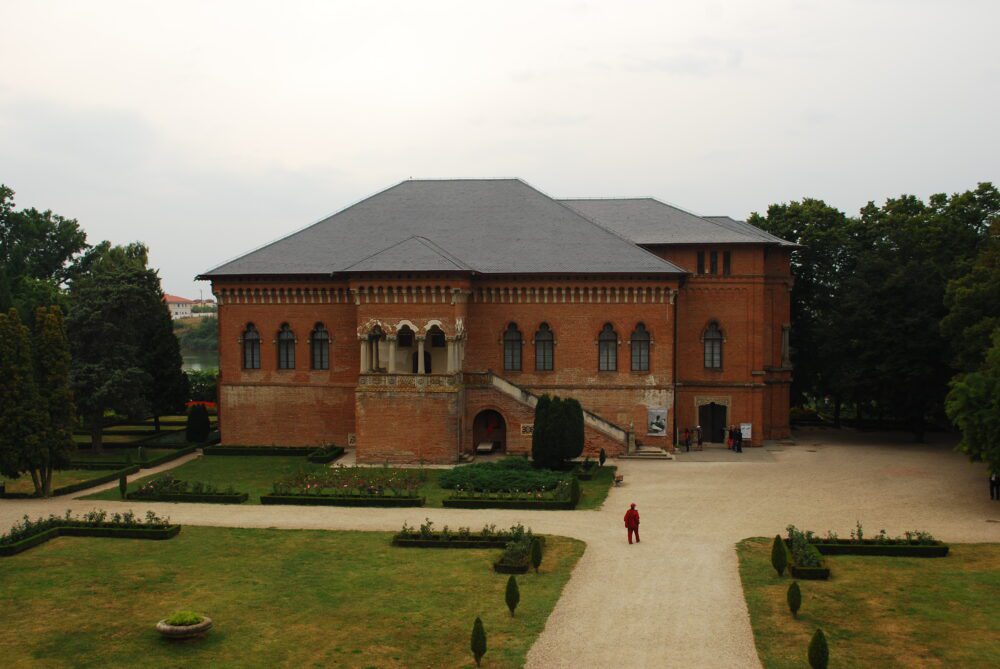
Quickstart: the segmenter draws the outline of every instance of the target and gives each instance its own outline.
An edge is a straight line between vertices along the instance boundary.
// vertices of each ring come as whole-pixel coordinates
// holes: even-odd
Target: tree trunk
[[[48,464],[43,470],[43,477],[44,481],[43,490],[43,496],[47,498],[51,496],[52,490],[53,469],[51,464]]]
[[[158,414],[154,414],[154,429],[155,433],[160,431],[160,418]]]
[[[837,428],[841,428],[841,413],[842,401],[839,396],[835,396],[834,401],[834,412],[833,427]]]
[[[29,470],[32,480],[35,491],[36,496],[40,497],[44,496],[44,489],[41,478],[40,479],[38,470],[33,468]]]
[[[91,443],[93,452],[97,454],[103,454],[103,432],[102,417],[97,417],[92,419],[91,426]]]
[[[861,399],[856,399],[856,429],[861,430],[863,427],[863,403]]]

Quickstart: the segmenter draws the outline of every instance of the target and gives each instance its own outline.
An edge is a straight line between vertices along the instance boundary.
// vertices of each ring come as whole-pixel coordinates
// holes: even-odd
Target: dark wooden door
[[[702,428],[705,441],[716,443],[725,443],[725,432],[726,426],[727,410],[725,406],[713,402],[699,407],[699,422]]]

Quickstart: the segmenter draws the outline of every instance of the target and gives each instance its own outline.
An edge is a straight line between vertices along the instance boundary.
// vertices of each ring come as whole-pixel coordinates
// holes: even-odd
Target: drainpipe
[[[678,443],[677,414],[677,369],[678,347],[678,324],[679,304],[680,288],[683,282],[683,276],[678,284],[678,291],[674,294],[673,307],[673,344],[672,367],[673,402],[672,413],[672,423],[674,438],[671,447]]]

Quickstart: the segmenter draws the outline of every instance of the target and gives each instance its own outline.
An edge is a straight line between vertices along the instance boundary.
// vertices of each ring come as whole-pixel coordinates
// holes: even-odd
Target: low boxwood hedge
[[[316,449],[313,447],[286,447],[264,446],[208,446],[203,448],[203,454],[208,455],[222,455],[245,456],[249,455],[268,456],[307,456],[313,453]]]
[[[274,494],[261,495],[261,504],[268,505],[307,505],[360,507],[364,506],[377,507],[422,507],[426,501],[424,497],[364,496],[329,496],[305,494],[301,495],[289,494],[278,495]]]
[[[450,497],[442,501],[443,506],[449,508],[484,509],[544,510],[572,510],[576,508],[577,502],[570,500],[545,500],[511,499],[469,498]]]
[[[507,563],[502,561],[498,561],[493,564],[494,571],[501,574],[522,574],[527,573],[530,567],[530,561],[525,561],[523,564],[519,563]]]
[[[109,515],[104,511],[92,511],[75,518],[67,511],[65,517],[52,516],[32,520],[26,515],[6,533],[0,536],[0,556],[8,556],[17,554],[59,536],[74,536],[120,538],[167,539],[175,536],[182,528],[178,525],[171,525],[168,518],[161,518],[151,511],[147,512],[144,521],[136,517],[131,511]]]
[[[233,494],[225,493],[166,493],[151,495],[137,495],[134,493],[129,493],[126,499],[148,501],[203,503],[239,504],[247,501],[249,495],[246,493],[237,493]]]
[[[345,449],[339,446],[327,447],[329,448],[317,449],[311,452],[307,457],[308,462],[323,464],[330,463],[344,455]]]
[[[816,542],[812,544],[822,555],[848,555],[871,556],[906,557],[924,557],[928,558],[945,557],[949,554],[949,545],[939,541],[934,544],[882,543],[865,541],[860,543],[843,540],[835,543],[822,543]]]
[[[181,531],[181,525],[171,525],[163,528],[116,528],[94,527],[55,527],[16,543],[0,546],[0,556],[5,557],[15,555],[60,536],[142,539],[160,540],[172,538]]]

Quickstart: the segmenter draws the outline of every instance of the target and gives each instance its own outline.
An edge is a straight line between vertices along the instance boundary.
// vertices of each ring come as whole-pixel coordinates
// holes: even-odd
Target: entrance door
[[[716,443],[725,443],[725,432],[726,426],[727,408],[723,405],[712,402],[711,403],[699,406],[699,422],[702,428],[705,441]]]
[[[478,449],[481,444],[490,443],[493,447],[492,452],[506,452],[506,427],[504,419],[501,414],[493,410],[485,410],[477,414],[474,420],[473,427],[474,448]]]

